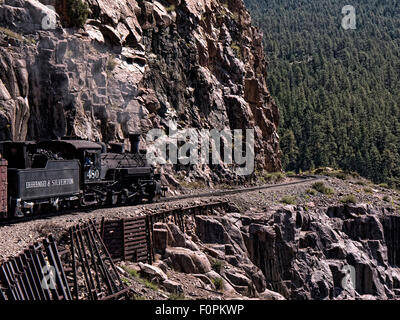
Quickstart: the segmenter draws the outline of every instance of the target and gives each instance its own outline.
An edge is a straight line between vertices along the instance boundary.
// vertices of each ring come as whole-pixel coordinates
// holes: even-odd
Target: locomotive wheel
[[[79,200],[75,200],[75,201],[70,202],[70,208],[73,209],[78,209],[80,205],[80,204]]]
[[[25,216],[23,211],[21,209],[17,209],[17,207],[14,212],[14,217],[17,218],[23,218]]]
[[[115,192],[110,191],[107,197],[107,201],[109,204],[114,206],[117,205],[119,199],[118,194],[113,193]]]
[[[134,205],[142,203],[141,202],[141,201],[140,197],[136,196],[131,199],[133,200],[131,200]]]
[[[128,191],[125,189],[124,189],[119,196],[119,203],[122,204],[126,204],[128,200],[128,196],[127,195]]]

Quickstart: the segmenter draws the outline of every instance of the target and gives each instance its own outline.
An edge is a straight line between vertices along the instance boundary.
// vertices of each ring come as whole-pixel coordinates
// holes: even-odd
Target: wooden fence
[[[147,262],[151,263],[151,242],[147,216],[143,216],[144,217],[129,218],[117,220],[108,220],[102,219],[101,224],[98,224],[100,233],[104,243],[114,260],[119,261],[117,260],[140,262]]]

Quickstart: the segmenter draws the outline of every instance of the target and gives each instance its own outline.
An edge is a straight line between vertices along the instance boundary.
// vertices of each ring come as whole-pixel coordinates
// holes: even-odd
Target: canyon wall
[[[232,129],[255,128],[255,140],[256,168],[277,171],[281,170],[278,130],[279,112],[266,87],[266,62],[262,46],[262,34],[251,25],[251,19],[241,0],[230,1],[194,0],[145,1],[125,0],[120,1],[98,0],[87,0],[90,9],[89,18],[82,29],[68,27],[68,1],[5,0],[0,6],[0,22],[3,28],[0,33],[0,139],[17,141],[72,136],[99,141],[129,143],[128,134],[139,132],[145,133],[154,128],[164,128],[170,119],[176,121],[179,128]],[[48,5],[56,6],[56,15]],[[146,147],[143,138],[141,147]]]

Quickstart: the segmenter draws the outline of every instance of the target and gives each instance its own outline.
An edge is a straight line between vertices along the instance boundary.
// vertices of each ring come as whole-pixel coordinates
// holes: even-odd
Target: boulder
[[[206,273],[205,275],[213,281],[214,281],[213,283],[217,280],[222,282],[222,291],[225,293],[232,293],[236,292],[236,291],[232,285],[227,281],[219,274],[216,272],[212,270],[212,271]]]
[[[162,286],[169,292],[173,293],[180,294],[184,292],[183,287],[180,283],[170,280],[165,280],[164,282],[163,280]]]
[[[348,219],[356,218],[357,216],[364,215],[370,213],[372,208],[369,205],[365,204],[347,204],[345,205],[335,206],[329,207],[326,213],[331,218],[338,218],[343,220]]]
[[[166,223],[156,223],[154,226],[153,237],[154,235],[154,248],[162,253],[168,246],[173,247],[182,247],[187,248],[193,251],[199,251],[198,246],[190,239],[188,235],[182,232],[179,227],[172,223],[164,224]]]
[[[10,100],[12,98],[7,89],[4,85],[2,81],[0,79],[0,99],[3,100]]]
[[[140,96],[145,106],[150,113],[155,113],[161,108],[160,103],[158,99],[154,90],[150,89],[146,89],[142,88],[140,92],[141,96]]]
[[[340,259],[342,260],[346,258],[347,252],[346,254],[346,249],[344,243],[334,243],[324,249],[324,253],[327,259]]]
[[[59,26],[59,17],[56,12],[40,2],[36,0],[25,0],[24,2],[23,10],[19,8],[15,8],[11,6],[5,6],[4,9],[6,10],[10,10],[12,14],[6,14],[6,17],[13,17],[13,22],[17,24],[19,29],[28,32],[32,32],[36,30],[47,30],[47,28],[56,29],[57,26]],[[18,15],[13,15],[14,11],[18,11]]]
[[[256,291],[254,285],[250,279],[244,275],[240,273],[237,269],[230,269],[228,270],[224,270],[223,274],[225,278],[229,281],[233,288],[239,293],[246,296],[254,296]]]
[[[115,29],[112,27],[108,25],[101,25],[100,28],[100,30],[103,35],[106,42],[113,46],[120,46],[122,43],[121,37],[119,32]]]
[[[85,26],[85,30],[88,35],[90,39],[97,41],[99,43],[104,44],[105,42],[105,40],[103,34],[97,26],[88,24],[86,25]]]
[[[169,258],[172,264],[172,268],[180,272],[189,273],[206,273],[211,271],[211,265],[209,261],[204,253],[200,251],[191,251],[190,249],[178,247],[172,248],[166,248],[164,258]]]
[[[345,208],[344,206],[331,206],[333,207],[329,207],[327,211],[327,215],[331,218],[336,218],[343,219],[343,221],[346,217],[346,213]]]
[[[186,239],[185,243],[185,247],[193,251],[198,251],[200,250],[197,244],[193,241],[189,239]]]
[[[370,208],[368,204],[347,204],[345,207],[347,213],[357,215],[357,216],[362,215],[368,214],[370,210]]]
[[[163,282],[168,279],[167,275],[159,268],[152,265],[147,264],[143,263],[139,263],[140,271],[143,276],[154,282],[158,282],[159,283]]]
[[[238,255],[226,255],[225,258],[226,261],[230,264],[234,266],[239,267],[240,265],[241,257]]]
[[[215,244],[204,244],[203,251],[210,255],[211,257],[222,260],[225,260],[225,245]]]
[[[251,280],[244,275],[236,271],[231,269],[232,270],[225,270],[224,274],[229,281],[233,284],[239,286],[246,286],[250,287],[253,285],[252,284]]]
[[[166,274],[168,270],[168,266],[165,262],[161,260],[157,260],[157,261],[153,263],[153,266],[158,267],[160,269]]]
[[[259,298],[263,300],[286,300],[285,297],[278,293],[267,289],[265,291],[259,294]]]
[[[195,277],[201,280],[205,285],[209,287],[213,290],[215,290],[215,287],[213,283],[209,277],[208,277],[204,274],[191,274]]]

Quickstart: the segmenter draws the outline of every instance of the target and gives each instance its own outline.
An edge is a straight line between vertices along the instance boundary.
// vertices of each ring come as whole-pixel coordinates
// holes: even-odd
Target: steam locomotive
[[[130,135],[131,152],[126,152],[123,144],[116,143],[108,145],[84,140],[68,139],[34,142],[0,142],[0,152],[3,157],[0,163],[0,214],[3,218],[12,217],[22,217],[35,214],[44,210],[59,210],[65,208],[73,208],[93,206],[134,204],[144,201],[151,201],[160,196],[164,188],[161,187],[160,176],[147,162],[145,152],[138,148],[140,135]]]

